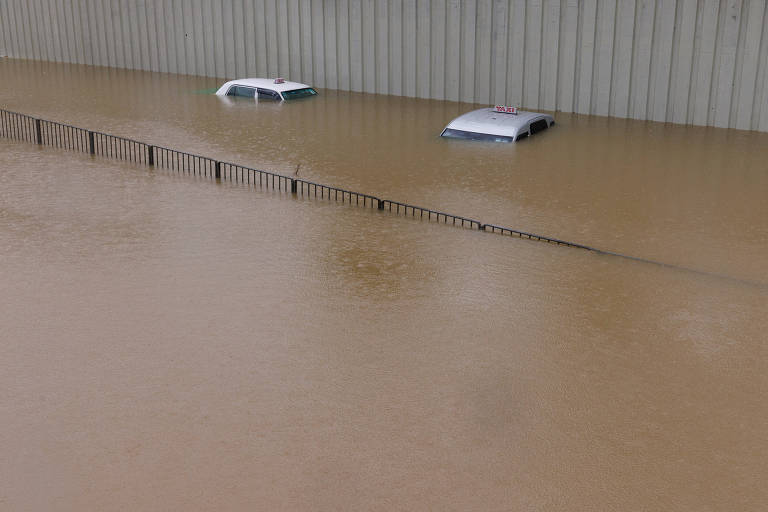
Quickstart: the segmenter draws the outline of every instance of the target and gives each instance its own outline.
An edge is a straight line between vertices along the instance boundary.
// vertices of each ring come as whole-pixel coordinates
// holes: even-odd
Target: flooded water
[[[474,105],[321,90],[317,98],[282,104],[226,99],[203,93],[221,82],[205,78],[0,59],[0,107],[286,174],[300,165],[300,177],[674,265],[666,267],[540,243],[442,226],[350,206],[298,198],[0,138],[0,510],[762,510],[768,501],[768,343],[768,134],[560,114],[555,128],[517,144],[493,144],[439,139],[442,126]]]

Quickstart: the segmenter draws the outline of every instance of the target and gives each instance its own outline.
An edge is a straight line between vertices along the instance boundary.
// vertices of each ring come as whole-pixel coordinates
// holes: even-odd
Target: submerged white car
[[[300,83],[287,81],[282,78],[269,79],[265,78],[245,78],[230,81],[225,83],[217,90],[216,95],[221,96],[231,96],[282,101],[303,98],[313,96],[318,94],[316,90],[308,85]]]
[[[509,142],[516,141],[550,127],[555,124],[553,117],[546,114],[525,111],[521,111],[514,107],[498,105],[494,107],[480,109],[466,113],[452,120],[441,133],[442,137],[498,142]]]

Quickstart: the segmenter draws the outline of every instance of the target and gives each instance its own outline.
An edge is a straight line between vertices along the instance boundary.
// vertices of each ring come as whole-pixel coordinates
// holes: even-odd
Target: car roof
[[[222,88],[226,87],[227,89],[232,86],[236,85],[269,89],[275,91],[281,92],[310,87],[311,86],[297,82],[285,81],[282,83],[275,83],[275,79],[271,78],[243,78],[230,81],[224,84]]]
[[[466,113],[456,118],[449,123],[446,128],[472,132],[514,137],[521,128],[525,128],[532,122],[541,119],[545,119],[551,124],[554,120],[551,116],[546,114],[526,111],[520,111],[516,114],[512,114],[497,112],[495,108],[483,108]]]

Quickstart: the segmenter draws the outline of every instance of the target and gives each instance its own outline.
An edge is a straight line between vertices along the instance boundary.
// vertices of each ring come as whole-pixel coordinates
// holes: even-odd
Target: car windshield
[[[312,88],[302,88],[282,92],[283,97],[285,100],[289,100],[303,98],[319,94]]]
[[[513,142],[514,138],[512,137],[490,134],[466,131],[446,128],[442,133],[441,136],[446,137],[463,139],[496,142]]]

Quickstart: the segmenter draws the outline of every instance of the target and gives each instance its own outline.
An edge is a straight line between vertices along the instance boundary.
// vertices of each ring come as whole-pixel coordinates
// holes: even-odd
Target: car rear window
[[[513,142],[515,138],[505,136],[482,133],[459,130],[446,128],[442,133],[441,136],[445,137],[472,140],[499,142]]]
[[[312,88],[302,88],[288,91],[283,91],[282,94],[284,99],[287,100],[303,98],[319,94]]]

